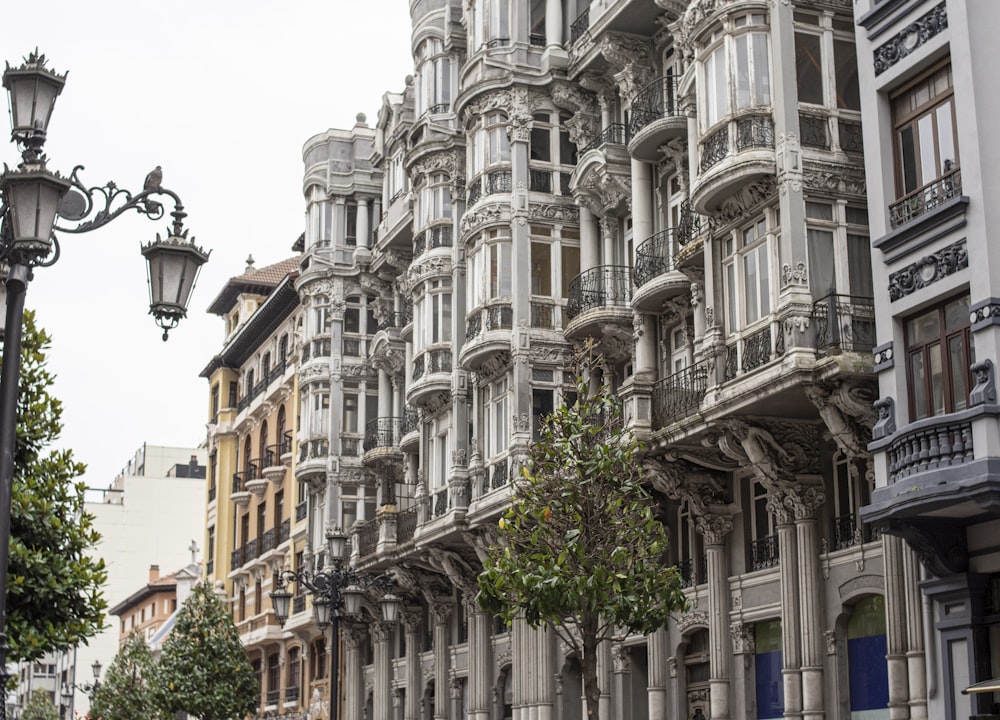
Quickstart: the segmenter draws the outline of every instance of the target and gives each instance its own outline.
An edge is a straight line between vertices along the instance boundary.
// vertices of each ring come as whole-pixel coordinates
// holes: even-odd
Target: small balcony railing
[[[871,352],[875,342],[874,300],[870,297],[852,296],[832,293],[815,302],[813,308],[813,316],[816,332],[816,350],[823,356],[841,351],[850,352]]]
[[[296,505],[295,518],[296,522],[302,521],[306,518],[308,509],[308,505],[307,501],[303,501]]]
[[[633,136],[647,125],[659,119],[681,115],[678,90],[678,78],[673,76],[665,76],[654,80],[637,92],[632,101],[631,108],[631,132]]]
[[[724,159],[729,153],[729,130],[728,126],[723,126],[707,137],[701,144],[699,170],[703,173]]]
[[[566,308],[566,317],[572,319],[581,313],[593,309],[612,306],[628,306],[631,300],[631,282],[630,269],[626,266],[599,266],[584,271],[571,281],[568,288],[568,300]]]
[[[741,362],[741,369],[744,373],[752,371],[768,363],[771,359],[772,348],[771,343],[771,327],[768,325],[744,338]]]
[[[413,258],[421,256],[427,250],[435,249],[441,247],[451,247],[453,243],[452,230],[452,225],[439,225],[430,228],[421,233],[414,239],[413,246]]]
[[[259,557],[259,549],[260,545],[257,539],[249,540],[244,547],[244,563]]]
[[[571,25],[570,30],[571,43],[575,43],[586,34],[590,27],[589,16],[589,5],[577,18]]]
[[[414,432],[419,428],[419,411],[415,408],[407,404],[404,408],[404,413],[401,426],[401,433],[404,435]]]
[[[654,428],[662,428],[694,411],[698,410],[707,390],[708,380],[708,366],[703,362],[682,370],[656,382],[653,389],[652,400],[652,420]]]
[[[403,419],[399,417],[380,417],[367,422],[363,445],[364,452],[380,448],[398,448],[402,432]]]
[[[399,511],[396,517],[397,525],[397,541],[401,543],[409,541],[414,538],[418,519],[416,506]]]
[[[490,331],[506,329],[512,329],[513,325],[513,309],[509,304],[489,305],[485,311],[485,330]]]
[[[848,548],[864,542],[871,542],[881,537],[881,532],[878,526],[865,524],[858,520],[854,513],[834,517],[834,549],[839,550]]]
[[[300,692],[299,687],[295,686],[287,687],[285,691],[285,703],[292,703],[298,701]]]
[[[839,142],[842,150],[848,152],[859,153],[863,153],[863,147],[862,124],[856,121],[842,119],[838,119],[838,124]]]
[[[260,551],[262,554],[273,550],[277,545],[277,533],[274,527],[265,531],[261,536],[259,540]]]
[[[681,588],[694,587],[697,583],[693,559],[688,559],[679,561],[676,566],[681,580]]]
[[[748,149],[761,148],[773,148],[775,141],[773,120],[768,116],[755,116],[738,119],[736,125],[736,140],[735,145],[737,153]]]
[[[916,428],[906,431],[891,443],[888,449],[890,483],[898,482],[910,476],[940,467],[952,466],[971,462],[974,457],[974,446],[971,420],[949,421],[945,418],[930,418],[920,422]]]
[[[278,544],[284,543],[290,539],[290,533],[291,521],[287,518],[282,520],[278,527]]]
[[[244,563],[244,553],[243,548],[237,548],[232,551],[231,558],[230,570],[238,570]]]
[[[486,177],[485,194],[508,193],[512,191],[512,175],[510,170],[502,170],[488,173]]]
[[[274,689],[266,691],[266,704],[270,706],[276,706],[280,701],[281,697],[281,693],[280,689]]]
[[[482,312],[477,312],[469,318],[468,317],[466,329],[466,341],[468,342],[475,339],[482,331]]]
[[[889,206],[890,222],[893,228],[899,227],[924,214],[953,197],[961,195],[962,187],[961,172],[959,168],[954,168],[930,183],[906,195]]]
[[[371,520],[358,527],[359,554],[362,558],[373,554],[377,548],[378,536],[378,520]]]
[[[452,368],[452,353],[448,350],[432,350],[424,353],[415,359],[411,379],[416,381],[423,377],[425,373],[429,373],[451,372]]]
[[[530,324],[532,328],[545,329],[554,329],[555,307],[552,303],[547,303],[532,301],[530,304]]]
[[[672,228],[663,230],[653,235],[646,240],[636,249],[633,275],[636,288],[641,287],[650,281],[673,270],[674,266],[673,256],[675,249],[675,232]]]
[[[775,567],[779,564],[779,547],[777,535],[771,535],[757,540],[752,541],[750,545],[751,553],[751,570],[760,570]]]
[[[620,123],[612,123],[608,127],[604,128],[598,136],[592,141],[579,150],[579,154],[582,155],[587,152],[601,147],[605,145],[627,145],[629,141],[630,137],[629,129],[627,125]]]
[[[678,226],[676,227],[674,237],[676,242],[679,247],[685,246],[700,234],[702,226],[702,216],[695,212],[689,201],[686,201],[681,204],[680,209]]]
[[[404,324],[404,314],[401,312],[390,312],[382,316],[378,321],[377,328],[379,331],[391,329],[400,329]]]

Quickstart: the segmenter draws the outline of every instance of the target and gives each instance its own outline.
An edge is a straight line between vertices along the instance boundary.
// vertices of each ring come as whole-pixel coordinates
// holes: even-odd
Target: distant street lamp
[[[100,677],[102,666],[99,660],[95,660],[91,666],[94,678],[93,683],[87,683],[77,684],[72,682],[68,683],[63,683],[60,693],[62,700],[60,704],[61,718],[66,711],[72,718],[72,709],[74,705],[75,690],[79,690],[87,695],[92,706],[97,692],[101,686]]]
[[[47,59],[35,50],[16,69],[7,64],[3,76],[3,87],[8,91],[12,128],[11,139],[21,152],[21,162],[15,170],[5,166],[0,178],[0,263],[6,266],[6,312],[3,330],[3,358],[0,370],[0,677],[0,713],[6,716],[5,687],[7,678],[6,599],[12,483],[16,435],[15,431],[25,291],[35,268],[51,266],[59,257],[59,244],[54,232],[83,233],[102,227],[131,209],[156,221],[164,216],[164,207],[154,197],[167,197],[173,201],[172,220],[165,239],[160,238],[140,248],[148,263],[151,315],[164,332],[162,338],[184,318],[199,268],[208,260],[209,253],[196,246],[183,226],[184,207],[176,193],[160,186],[161,173],[159,167],[148,175],[142,191],[134,195],[109,181],[106,186],[86,188],[77,177],[83,166],[76,166],[68,179],[47,169],[43,147],[55,102],[67,78],[45,67]],[[76,224],[69,226],[57,225],[57,219]],[[104,202],[101,208],[94,198]]]
[[[359,616],[361,609],[362,598],[365,590],[372,587],[379,589],[384,593],[380,602],[383,621],[392,623],[397,620],[400,603],[399,598],[392,594],[393,580],[388,574],[370,574],[360,573],[342,563],[347,541],[346,536],[337,531],[327,531],[329,557],[333,564],[331,569],[315,573],[303,569],[297,572],[288,570],[280,572],[275,581],[277,589],[270,593],[276,617],[282,626],[288,618],[292,594],[286,589],[289,582],[301,583],[313,596],[314,617],[321,631],[331,625],[330,720],[337,720],[339,707],[339,621],[342,616]]]

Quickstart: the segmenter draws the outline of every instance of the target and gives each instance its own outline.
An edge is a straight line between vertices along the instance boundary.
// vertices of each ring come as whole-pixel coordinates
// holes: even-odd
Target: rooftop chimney
[[[150,565],[149,572],[149,582],[151,583],[159,579],[160,575],[160,570],[158,565],[154,564]]]

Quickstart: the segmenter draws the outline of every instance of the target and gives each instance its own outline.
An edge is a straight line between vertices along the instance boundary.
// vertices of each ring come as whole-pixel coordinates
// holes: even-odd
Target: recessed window
[[[969,319],[969,295],[964,295],[922,313],[905,321],[905,332],[908,389],[910,394],[910,416],[913,421],[932,416],[960,411],[967,407],[971,382],[970,365],[976,360],[971,342]]]
[[[940,178],[959,167],[959,151],[956,127],[951,65],[945,65],[894,96],[892,101],[896,143],[896,171],[898,196],[902,197],[933,184]]]

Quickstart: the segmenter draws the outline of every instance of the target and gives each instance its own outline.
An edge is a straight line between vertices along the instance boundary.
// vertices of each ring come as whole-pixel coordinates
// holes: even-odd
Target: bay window
[[[490,460],[507,451],[509,438],[508,413],[508,383],[505,377],[483,387],[481,391],[481,402],[483,417],[483,442],[485,454],[485,459]]]
[[[796,71],[799,102],[833,108],[860,111],[860,97],[853,25],[849,20],[796,10],[794,14]]]
[[[427,291],[421,303],[419,314],[420,318],[419,327],[415,329],[419,337],[423,339],[424,345],[449,342],[451,338],[451,312],[452,308],[451,279],[444,279],[429,281],[427,285]]]
[[[450,219],[452,215],[452,202],[448,176],[441,174],[436,174],[429,177],[426,184],[419,194],[417,205],[417,229],[421,230],[438,220]]]
[[[758,12],[737,17],[732,20],[731,35],[726,35],[721,28],[713,32],[701,54],[702,59],[703,109],[704,125],[703,130],[708,130],[732,111],[770,105],[771,99],[771,85],[769,67],[768,33],[766,27],[766,16]]]
[[[428,112],[436,113],[445,112],[449,109],[451,100],[451,66],[449,56],[445,54],[442,41],[436,38],[431,38],[423,42],[418,49],[415,88],[416,116],[419,117]]]
[[[752,224],[723,239],[722,246],[724,289],[726,303],[725,324],[727,334],[731,334],[768,316],[771,310],[771,274],[767,223],[764,217],[760,217]]]
[[[969,312],[970,296],[966,294],[923,312],[905,322],[905,339],[910,416],[912,421],[932,416],[960,411],[967,408],[971,382],[970,365],[976,361],[970,335]]]
[[[510,147],[506,129],[506,116],[499,112],[488,113],[484,118],[482,126],[473,133],[471,165],[474,176],[479,174],[484,170],[492,166],[510,161]]]
[[[509,230],[494,229],[484,233],[484,242],[469,259],[468,289],[471,306],[478,307],[493,299],[510,298],[512,294],[512,247],[510,243]]]
[[[805,204],[807,227],[808,278],[814,301],[833,293],[837,293],[865,298],[873,298],[873,291],[867,212],[863,207],[808,199]]]

